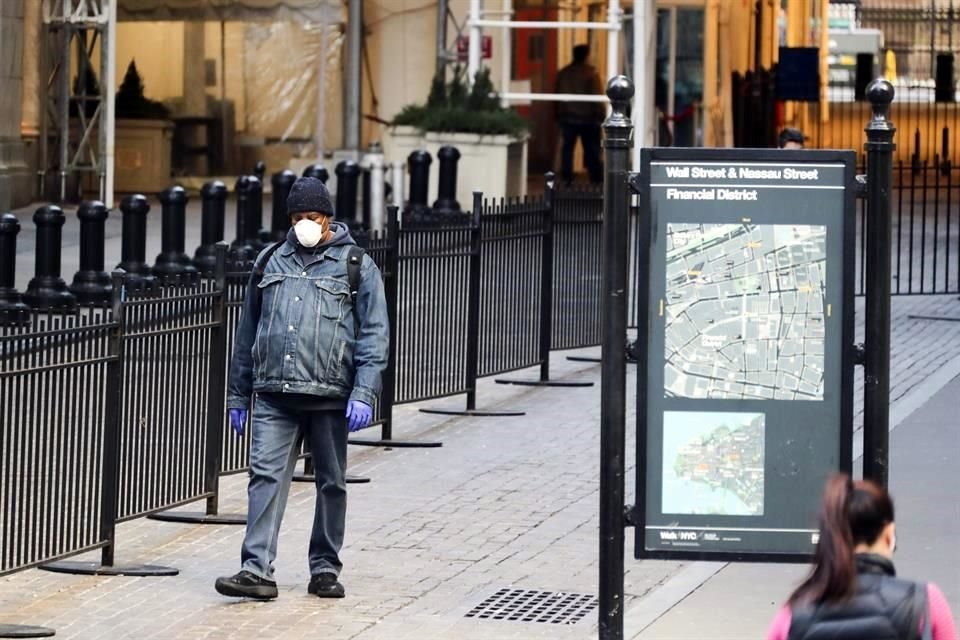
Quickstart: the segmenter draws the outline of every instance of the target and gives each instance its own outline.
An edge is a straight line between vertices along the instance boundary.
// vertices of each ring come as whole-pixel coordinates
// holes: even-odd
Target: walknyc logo
[[[694,541],[698,540],[698,533],[694,531],[660,531],[659,534],[661,541]]]

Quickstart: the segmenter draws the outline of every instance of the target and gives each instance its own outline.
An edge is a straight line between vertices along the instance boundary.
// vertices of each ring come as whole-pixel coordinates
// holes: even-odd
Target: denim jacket
[[[361,269],[361,279],[355,307],[351,302],[347,271],[347,253],[354,242],[344,227],[334,222],[335,238],[325,250],[307,258],[297,250],[293,233],[271,256],[257,285],[252,276],[246,294],[229,373],[227,408],[250,408],[252,392],[299,393],[331,398],[358,400],[373,406],[381,389],[381,375],[387,364],[389,341],[388,315],[380,271],[370,257],[364,254]]]

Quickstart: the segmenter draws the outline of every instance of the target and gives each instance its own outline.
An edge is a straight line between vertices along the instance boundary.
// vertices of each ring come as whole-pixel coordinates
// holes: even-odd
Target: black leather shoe
[[[313,576],[308,586],[308,593],[315,595],[322,598],[343,598],[345,595],[345,590],[335,574],[327,572]]]
[[[276,582],[262,578],[248,571],[244,570],[232,576],[217,578],[215,585],[216,591],[223,595],[233,597],[244,597],[262,600],[276,599],[278,595]]]

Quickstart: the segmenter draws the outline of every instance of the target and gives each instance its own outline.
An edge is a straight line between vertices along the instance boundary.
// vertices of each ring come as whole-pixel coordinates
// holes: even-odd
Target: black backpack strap
[[[363,248],[355,245],[350,247],[347,253],[347,271],[351,302],[355,305],[361,279],[361,270],[363,258],[365,252]]]
[[[258,286],[262,279],[267,265],[272,256],[284,243],[284,241],[277,241],[266,249],[258,261],[254,264],[252,272],[253,276],[253,284],[258,298],[257,303],[258,309],[262,298],[262,292]]]

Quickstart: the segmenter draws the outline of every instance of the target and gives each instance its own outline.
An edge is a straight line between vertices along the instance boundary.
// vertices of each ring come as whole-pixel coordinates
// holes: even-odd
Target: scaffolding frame
[[[38,175],[41,196],[46,194],[48,176],[59,178],[58,198],[61,203],[67,199],[68,180],[77,179],[77,191],[82,192],[84,175],[96,174],[98,183],[98,198],[109,206],[113,206],[114,145],[115,141],[115,50],[117,9],[116,0],[42,0],[41,70],[41,159]],[[99,94],[87,95],[86,72],[93,67],[94,52],[99,48]],[[71,69],[76,66],[79,91],[75,96],[71,84]],[[78,127],[71,127],[70,107],[75,105]],[[87,116],[87,105],[95,105],[93,113]]]
[[[619,0],[607,0],[607,20],[602,22],[578,21],[516,21],[509,18],[513,15],[513,0],[502,0],[501,9],[484,11],[483,0],[470,0],[467,26],[469,34],[468,78],[471,83],[481,66],[482,31],[484,27],[503,29],[501,76],[501,91],[497,96],[506,104],[533,100],[579,102],[608,102],[606,95],[562,94],[543,92],[509,92],[511,78],[511,29],[584,29],[607,32],[607,79],[613,78],[622,72],[620,61],[620,36],[622,31],[624,13]],[[652,99],[653,71],[649,56],[655,49],[655,14],[650,0],[633,0],[633,67],[636,92],[632,112],[632,118],[636,129],[633,139],[632,165],[634,170],[640,170],[640,148],[652,143],[651,108],[647,103]],[[487,19],[489,15],[503,16],[505,19]]]

